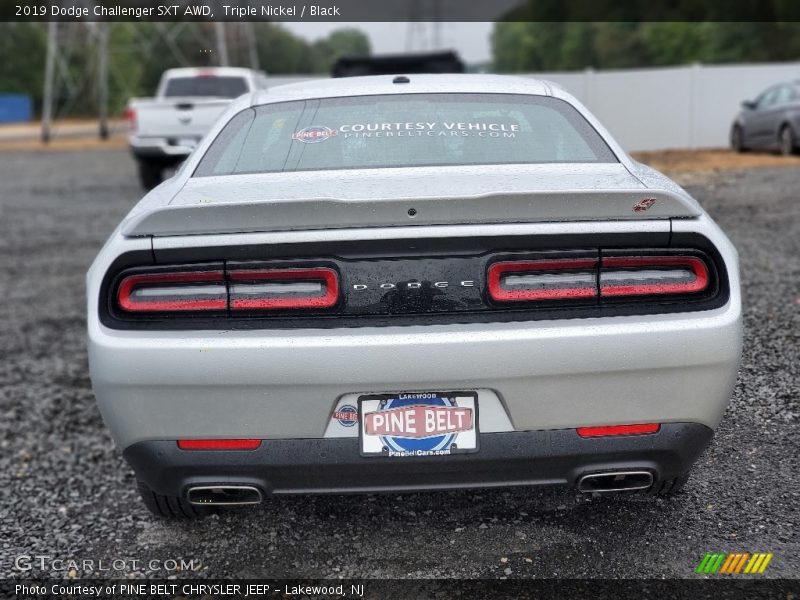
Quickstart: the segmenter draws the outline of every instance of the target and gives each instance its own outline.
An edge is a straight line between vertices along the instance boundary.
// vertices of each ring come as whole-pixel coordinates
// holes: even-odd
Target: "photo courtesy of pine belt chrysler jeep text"
[[[407,75],[307,82],[247,93],[234,101],[173,177],[146,194],[113,233],[87,274],[90,372],[100,411],[136,477],[147,508],[162,516],[195,517],[223,505],[257,504],[268,494],[370,492],[551,484],[573,486],[584,492],[674,493],[712,437],[731,396],[741,350],[742,323],[737,253],[726,236],[692,197],[665,176],[632,160],[577,100],[556,85],[533,79],[482,75]]]

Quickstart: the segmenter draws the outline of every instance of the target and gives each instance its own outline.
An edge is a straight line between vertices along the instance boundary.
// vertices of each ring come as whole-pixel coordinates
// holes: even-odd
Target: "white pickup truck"
[[[150,189],[162,182],[165,169],[178,165],[189,155],[226,107],[235,97],[266,87],[267,79],[265,73],[249,69],[229,67],[181,68],[167,70],[162,75],[155,98],[135,98],[130,101],[126,112],[130,128],[129,143],[131,151],[138,163],[140,180],[144,189]]]

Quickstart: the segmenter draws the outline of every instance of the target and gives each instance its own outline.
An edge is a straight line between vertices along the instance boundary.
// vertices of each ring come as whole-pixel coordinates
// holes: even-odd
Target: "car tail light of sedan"
[[[228,296],[223,271],[196,271],[188,272],[137,274],[124,277],[119,284],[117,294],[117,304],[123,311],[137,313],[201,311],[215,311],[226,310],[228,305]]]
[[[626,257],[607,257],[603,259],[599,277],[600,297],[640,296],[674,294],[695,294],[705,291],[709,284],[709,272],[704,260],[694,256],[628,256]]]
[[[200,270],[131,274],[122,277],[117,286],[116,297],[117,308],[125,313],[145,314],[150,313],[193,313],[252,311],[287,311],[309,309],[325,309],[335,306],[339,299],[339,276],[335,270],[327,267],[308,268],[254,268],[234,270]]]
[[[711,289],[712,277],[708,265],[704,259],[693,255],[658,255],[644,254],[642,255],[608,256],[604,255],[599,259],[581,258],[505,261],[491,264],[487,271],[488,293],[491,300],[498,303],[549,301],[560,301],[597,298],[601,303],[627,297],[699,296]]]
[[[103,288],[101,310],[110,326],[156,328],[229,327],[250,328],[291,327],[360,327],[368,324],[454,322],[481,322],[591,317],[707,310],[721,305],[727,298],[727,281],[712,253],[690,248],[575,248],[529,252],[500,252],[470,256],[378,257],[325,257],[271,260],[229,260],[222,258],[207,262],[137,266],[110,273]]]
[[[489,294],[493,301],[504,302],[548,300],[565,300],[596,297],[598,292],[596,278],[598,260],[591,258],[577,259],[550,259],[526,261],[514,261],[498,262],[489,266],[487,277]]]
[[[231,311],[244,310],[263,310],[329,308],[336,304],[339,295],[338,274],[331,268],[299,268],[297,269],[265,269],[233,271],[229,272],[230,286],[230,307]]]

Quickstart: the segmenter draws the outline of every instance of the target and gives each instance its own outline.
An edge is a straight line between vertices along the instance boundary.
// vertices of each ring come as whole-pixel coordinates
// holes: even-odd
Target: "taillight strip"
[[[710,279],[708,268],[703,260],[694,256],[649,256],[603,257],[600,272],[599,286],[601,297],[639,296],[673,294],[690,294],[702,292],[708,288]],[[691,272],[691,277],[684,281],[674,281],[683,278],[681,271]],[[617,282],[626,278],[633,281],[621,284]],[[658,281],[659,275],[664,281]],[[636,282],[637,278],[645,281]]]
[[[172,273],[135,274],[123,278],[118,287],[117,302],[121,309],[128,312],[173,312],[227,310],[227,290],[223,271],[216,271],[200,271]],[[144,292],[138,296],[136,292]],[[216,285],[202,285],[211,283]]]
[[[317,268],[232,270],[227,273],[231,282],[230,293],[230,307],[231,311],[242,310],[264,310],[326,308],[332,307],[337,303],[339,295],[339,284],[337,272],[330,268]]]
[[[496,262],[489,266],[487,277],[489,294],[492,300],[500,302],[551,300],[564,300],[597,297],[596,270],[599,260],[592,258],[575,258],[573,259],[548,259],[525,261],[514,261]],[[520,289],[509,289],[517,284]],[[512,273],[525,275],[507,275]],[[528,285],[527,289],[521,288]]]

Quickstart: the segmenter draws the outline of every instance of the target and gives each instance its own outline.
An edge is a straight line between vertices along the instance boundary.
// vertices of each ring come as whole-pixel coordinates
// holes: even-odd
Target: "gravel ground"
[[[120,569],[100,572],[103,576],[166,576],[172,565],[148,561],[195,560],[197,575],[209,577],[505,577],[690,577],[705,551],[771,551],[776,553],[766,575],[789,577],[800,573],[800,485],[800,394],[800,205],[796,197],[800,176],[795,168],[733,172],[691,190],[730,235],[741,253],[745,299],[745,353],[735,394],[713,444],[699,462],[684,493],[666,500],[630,497],[594,499],[561,489],[521,489],[414,494],[270,499],[264,507],[215,516],[199,522],[167,522],[151,517],[139,502],[132,474],[111,441],[94,404],[87,372],[83,276],[100,245],[139,196],[132,161],[123,150],[105,152],[0,154],[0,275],[3,305],[0,315],[0,541],[0,576],[21,576],[12,563],[17,555],[45,555],[63,559],[125,560]],[[35,568],[32,575],[69,576],[67,572]],[[92,567],[71,575],[92,576]]]

